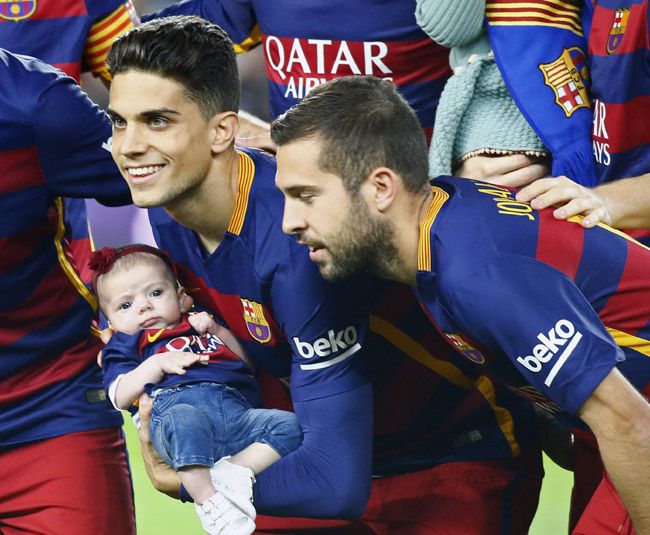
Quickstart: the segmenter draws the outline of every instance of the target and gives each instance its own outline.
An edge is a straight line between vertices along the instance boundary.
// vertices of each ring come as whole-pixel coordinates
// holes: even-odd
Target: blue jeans
[[[294,413],[285,411],[253,408],[243,395],[233,388],[219,383],[202,382],[159,390],[154,397],[150,427],[151,438],[155,448],[164,461],[176,470],[191,465],[201,465],[210,467],[223,456],[236,454],[254,442],[267,443],[282,457],[295,449],[302,443],[302,432]]]

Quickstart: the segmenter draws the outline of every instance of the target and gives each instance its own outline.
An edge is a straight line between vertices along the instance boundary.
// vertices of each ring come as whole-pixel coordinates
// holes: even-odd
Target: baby
[[[115,333],[103,351],[104,382],[111,400],[118,409],[132,409],[141,394],[147,392],[153,399],[150,431],[153,445],[162,458],[177,471],[183,486],[194,500],[197,513],[205,530],[212,534],[249,534],[254,531],[256,514],[252,501],[254,476],[300,445],[302,433],[294,414],[286,411],[259,409],[260,397],[251,368],[237,339],[205,312],[188,314],[183,304],[186,299],[184,289],[177,283],[173,263],[164,253],[153,247],[137,244],[114,249],[104,248],[93,253],[89,265],[94,272],[93,285],[101,310]]]

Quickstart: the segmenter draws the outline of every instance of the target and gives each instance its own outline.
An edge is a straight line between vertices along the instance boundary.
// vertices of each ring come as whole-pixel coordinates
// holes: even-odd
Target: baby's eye
[[[151,291],[150,296],[153,297],[158,297],[162,295],[164,290],[158,289],[155,290]]]
[[[127,302],[129,301],[122,303],[118,306],[121,310],[125,310],[129,309],[132,305],[132,302]]]

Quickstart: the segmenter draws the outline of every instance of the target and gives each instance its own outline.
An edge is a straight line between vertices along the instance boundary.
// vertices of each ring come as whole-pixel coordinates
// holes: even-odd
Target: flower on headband
[[[117,258],[116,249],[111,247],[105,247],[93,252],[90,257],[88,264],[89,269],[95,271],[97,275],[103,274],[110,270]]]

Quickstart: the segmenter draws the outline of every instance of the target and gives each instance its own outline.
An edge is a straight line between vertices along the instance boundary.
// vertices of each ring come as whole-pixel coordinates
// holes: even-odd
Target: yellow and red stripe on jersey
[[[583,36],[581,20],[581,0],[540,0],[524,2],[513,0],[491,0],[486,3],[486,17],[489,25],[510,26],[545,26],[568,30],[579,36]]]
[[[431,271],[431,255],[430,230],[443,204],[449,199],[449,195],[443,190],[437,187],[432,187],[433,198],[429,207],[426,217],[420,223],[420,232],[418,252],[418,270],[423,271]]]
[[[110,14],[94,23],[88,33],[84,54],[84,58],[89,67],[89,70],[96,76],[100,76],[105,80],[110,81],[110,77],[105,62],[112,43],[119,37],[132,29],[139,24],[139,20],[130,0],[120,6]]]
[[[255,166],[251,158],[246,154],[240,151],[237,151],[239,157],[238,186],[238,191],[232,216],[227,231],[238,236],[242,229],[248,206],[249,195],[255,173]]]

